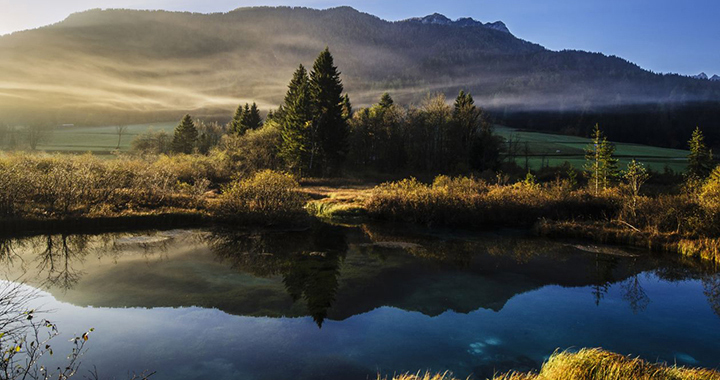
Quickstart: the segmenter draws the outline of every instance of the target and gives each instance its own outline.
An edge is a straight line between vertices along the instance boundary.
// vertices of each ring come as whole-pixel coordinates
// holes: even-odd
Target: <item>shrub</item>
[[[299,190],[299,185],[295,179],[289,175],[269,170],[265,170],[257,173],[250,178],[236,180],[224,188],[221,197],[219,213],[233,219],[242,219],[250,221],[260,221],[271,223],[291,220],[296,218],[304,213],[305,196]]]

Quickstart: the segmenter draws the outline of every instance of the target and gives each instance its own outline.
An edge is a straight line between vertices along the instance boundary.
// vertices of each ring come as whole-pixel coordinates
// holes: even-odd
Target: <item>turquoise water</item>
[[[634,251],[533,239],[515,233],[477,234],[427,230],[393,231],[385,227],[337,227],[322,225],[302,231],[176,231],[84,236],[43,236],[5,241],[5,275],[43,290],[36,302],[66,337],[95,327],[82,362],[104,377],[126,378],[129,372],[156,371],[155,379],[362,379],[421,370],[453,372],[456,376],[483,379],[498,371],[537,369],[554,350],[600,347],[625,354],[686,365],[720,367],[720,276],[700,264]]]

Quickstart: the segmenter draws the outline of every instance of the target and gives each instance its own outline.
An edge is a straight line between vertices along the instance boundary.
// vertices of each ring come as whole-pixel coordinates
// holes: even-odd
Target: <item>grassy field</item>
[[[521,166],[525,166],[526,160],[525,150],[527,145],[527,162],[529,167],[535,170],[543,166],[560,166],[566,161],[581,170],[584,164],[584,149],[591,141],[586,138],[517,130],[496,125],[495,132],[509,141],[513,140],[517,147],[516,162]],[[59,127],[38,146],[39,150],[54,152],[108,154],[117,148],[118,136],[115,126],[103,127]],[[655,171],[661,171],[667,166],[675,171],[684,171],[688,152],[683,150],[654,147],[645,145],[622,143],[617,143],[617,154],[622,169],[633,157]],[[164,130],[172,134],[178,121],[130,125],[120,141],[120,151],[129,150],[131,141],[139,134],[151,129],[156,131]]]
[[[118,134],[115,126],[105,126],[103,127],[59,127],[49,134],[45,140],[38,145],[38,150],[57,152],[78,153],[91,152],[97,154],[108,154],[117,148],[118,142]],[[128,126],[120,142],[120,150],[123,151],[129,150],[131,141],[139,134],[147,131],[151,128],[156,131],[164,130],[171,134],[178,123],[176,120],[172,122],[165,122],[131,125]]]
[[[584,148],[590,143],[590,139],[581,137],[551,134],[527,131],[521,131],[496,125],[495,132],[507,140],[517,141],[517,151],[516,162],[524,168],[526,160],[525,149],[527,143],[528,159],[528,166],[532,169],[538,169],[542,166],[558,166],[567,161],[578,169],[582,169],[585,162],[584,155]],[[616,155],[620,160],[620,168],[625,167],[630,160],[634,158],[653,170],[663,172],[665,165],[677,172],[684,171],[686,166],[686,159],[688,152],[684,150],[664,148],[628,143],[616,143]]]

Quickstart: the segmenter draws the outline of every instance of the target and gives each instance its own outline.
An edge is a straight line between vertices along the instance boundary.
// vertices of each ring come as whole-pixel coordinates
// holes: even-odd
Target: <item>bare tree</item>
[[[120,124],[116,126],[115,125],[115,129],[117,136],[118,134],[118,140],[116,149],[120,150],[120,148],[122,137],[127,131],[128,126],[124,124]]]
[[[31,124],[33,125],[26,126],[24,131],[27,144],[34,151],[41,142],[46,142],[51,132],[51,128],[41,124]]]

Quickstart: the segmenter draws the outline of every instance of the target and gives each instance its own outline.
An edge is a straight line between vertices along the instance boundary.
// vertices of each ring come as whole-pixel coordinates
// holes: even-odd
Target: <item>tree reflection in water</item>
[[[346,237],[341,229],[326,225],[322,225],[317,228],[302,232],[277,234],[271,233],[255,233],[224,231],[216,231],[208,236],[207,241],[216,255],[236,268],[263,277],[278,275],[282,276],[285,289],[294,302],[305,301],[310,317],[321,327],[335,301],[339,285],[340,268],[348,249]]]
[[[720,317],[720,274],[717,273],[704,276],[702,280],[704,292],[711,307],[716,314]]]

